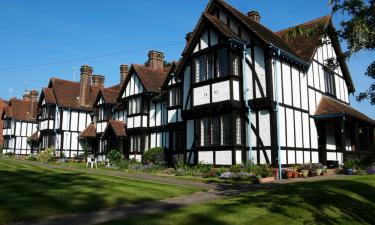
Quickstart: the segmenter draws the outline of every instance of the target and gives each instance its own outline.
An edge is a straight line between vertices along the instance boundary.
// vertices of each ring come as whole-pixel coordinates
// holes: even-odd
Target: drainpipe
[[[248,118],[247,131],[249,142],[249,149],[248,160],[250,163],[254,163],[252,161],[252,147],[251,120],[251,114],[252,112],[248,102],[250,89],[249,87],[249,83],[250,79],[249,78],[246,74],[246,67],[245,69],[246,62],[247,48],[246,44],[244,45],[243,46],[243,58],[242,62],[243,76],[243,96],[245,103],[245,107],[247,108],[248,112]]]
[[[280,80],[279,72],[280,64],[279,58],[281,53],[279,49],[276,52],[276,59],[273,59],[274,72],[275,88],[275,96],[276,106],[275,108],[277,125],[277,144],[278,164],[279,180],[283,179],[282,178],[281,163],[281,155],[280,136],[280,121],[279,98],[279,93],[278,95]]]

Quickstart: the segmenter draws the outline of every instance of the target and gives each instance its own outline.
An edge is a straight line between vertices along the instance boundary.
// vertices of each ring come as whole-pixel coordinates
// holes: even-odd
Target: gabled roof
[[[121,99],[122,95],[122,94],[125,90],[127,84],[134,73],[138,76],[142,84],[146,91],[155,93],[159,93],[161,92],[161,88],[170,70],[170,66],[163,69],[154,69],[144,65],[134,64],[132,64],[129,70],[128,76],[127,77],[123,83],[122,81],[122,86],[117,99]]]
[[[43,88],[42,91],[41,95],[41,99],[44,99],[46,103],[52,104],[56,104],[56,99],[54,95],[53,90],[52,88]]]
[[[103,133],[102,138],[105,138],[109,131],[110,130],[112,130],[115,135],[119,138],[125,138],[127,136],[125,124],[122,121],[110,120],[106,128]]]
[[[316,110],[314,116],[319,117],[330,115],[341,115],[343,114],[351,116],[355,118],[369,123],[375,125],[375,121],[364,114],[351,107],[350,106],[333,99],[329,97],[323,96],[322,97]]]
[[[93,123],[92,123],[84,129],[80,134],[79,137],[82,138],[96,138],[97,133],[96,130],[96,125]]]
[[[180,62],[181,61],[177,62],[173,61],[175,62],[172,62],[172,64],[168,72],[167,71],[167,75],[161,87],[162,91],[168,84],[168,83],[172,77],[172,73],[173,75],[175,71],[178,66],[178,65]]]
[[[107,104],[111,104],[115,105],[116,104],[116,100],[119,94],[120,90],[119,88],[113,89],[109,88],[105,88],[100,90],[97,96],[97,98],[94,104],[98,104],[97,103],[101,97],[103,98],[105,103]]]
[[[34,142],[38,142],[39,140],[40,135],[39,137],[39,131],[37,131],[33,133],[28,139],[28,141]]]
[[[329,14],[325,16],[321,17],[296,26],[292,27],[276,32],[284,41],[286,43],[297,53],[299,57],[306,61],[306,62],[311,63],[316,52],[320,44],[321,38],[324,32],[328,29],[334,29],[332,22],[332,18]],[[342,56],[337,58],[339,62],[345,78],[346,83],[349,89],[349,92],[354,92],[355,88],[345,61]],[[338,55],[343,55],[339,42],[338,38],[330,35],[332,42],[333,47]],[[307,35],[293,35],[293,32],[298,29],[303,29],[308,30],[313,29],[317,31],[314,35],[314,33]]]
[[[9,118],[13,118],[17,120],[28,121],[33,122],[36,120],[37,110],[37,102],[35,101],[26,100],[22,100],[14,98],[13,97],[10,101],[9,106],[4,109],[4,115]]]
[[[61,107],[90,110],[92,108],[90,107],[80,105],[79,99],[80,91],[80,83],[56,78],[51,78],[48,88],[49,89],[51,89],[54,95],[57,104]],[[90,104],[88,105],[92,106],[100,90],[100,88],[99,87],[91,86],[90,91]]]
[[[209,13],[213,10],[215,6],[220,6],[223,8],[238,20],[246,28],[248,28],[248,31],[253,34],[266,44],[268,45],[271,44],[297,57],[296,53],[277,35],[272,31],[260,23],[253,20],[249,17],[227,3],[222,0],[212,0],[205,11]]]

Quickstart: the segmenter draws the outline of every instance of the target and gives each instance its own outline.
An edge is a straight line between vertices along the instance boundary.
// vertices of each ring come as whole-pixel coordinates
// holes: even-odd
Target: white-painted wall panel
[[[230,82],[228,81],[225,81],[221,82],[212,84],[212,102],[219,102],[223,101],[230,100]]]
[[[261,110],[263,111],[259,111],[259,125],[260,123],[259,131],[259,135],[262,141],[264,146],[269,146],[271,145],[270,130],[270,122],[269,111],[267,110]]]
[[[308,110],[308,97],[309,99],[308,92],[307,81],[307,77],[306,73],[300,73],[301,79],[301,105],[302,109],[307,110]]]
[[[204,164],[213,164],[213,151],[199,151],[198,154],[198,162]]]
[[[286,127],[285,122],[285,108],[283,107],[279,107],[280,111],[279,112],[279,118],[280,122],[279,124],[280,136],[279,134],[280,141],[280,145],[282,146],[286,146],[286,142],[285,125]]]
[[[302,121],[303,137],[303,147],[306,148],[310,148],[310,134],[309,119],[309,115],[306,113],[302,113]]]
[[[311,135],[311,148],[317,149],[318,147],[318,140],[317,131],[314,119],[310,118],[310,125],[311,133],[310,131]]]
[[[216,160],[216,164],[219,165],[232,165],[232,151],[217,151],[215,152]]]
[[[187,120],[186,125],[186,149],[191,149],[193,144],[194,138],[194,120]]]
[[[303,138],[302,121],[302,113],[296,110],[294,111],[295,115],[295,129],[296,147],[298,148],[302,148],[303,146]]]
[[[300,91],[300,84],[299,71],[294,67],[292,67],[292,90],[293,102],[293,106],[298,107],[296,108],[301,108]]]
[[[288,64],[284,62],[282,64],[282,74],[283,82],[282,80],[283,88],[283,93],[284,103],[288,105],[292,105],[292,97],[291,78],[290,69],[289,64]]]
[[[195,106],[211,103],[210,102],[210,86],[208,85],[200,87],[198,87],[193,89],[194,102],[193,100],[194,107]]]
[[[296,154],[294,150],[288,150],[288,164],[296,164],[296,160],[295,155]]]
[[[233,99],[237,101],[241,100],[240,99],[240,95],[243,93],[240,93],[240,91],[239,82],[237,81],[233,81]]]
[[[255,70],[258,76],[261,86],[260,88],[259,86],[257,84],[256,92],[256,96],[257,98],[261,97],[260,90],[261,87],[262,88],[265,95],[266,95],[266,88],[267,90],[266,84],[265,65],[264,53],[262,48],[260,46],[256,45],[254,48],[254,50]]]
[[[294,130],[294,121],[293,110],[291,109],[286,108],[286,115],[287,135],[287,146],[290,147],[295,147],[295,140],[294,135],[295,137]]]

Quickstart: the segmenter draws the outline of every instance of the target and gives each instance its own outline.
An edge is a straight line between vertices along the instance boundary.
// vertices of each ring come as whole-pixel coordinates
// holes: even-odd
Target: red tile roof
[[[133,64],[132,67],[139,77],[146,90],[151,92],[155,92],[157,93],[161,92],[161,87],[163,83],[167,76],[168,72],[170,68],[169,67],[162,69],[154,69],[147,66],[137,64]]]
[[[297,28],[306,29],[306,30],[311,29],[319,30],[319,29],[323,30],[329,25],[331,18],[330,14],[305,23],[276,32],[276,34],[280,36],[284,42],[288,44],[298,55],[301,58],[307,62],[311,62],[316,50],[319,45],[322,33],[317,33],[309,35],[294,35],[293,33]]]
[[[116,104],[116,100],[118,96],[120,91],[119,89],[115,89],[105,88],[100,91],[100,93],[103,98],[105,102],[105,103],[112,104]]]
[[[345,104],[331,98],[330,97],[322,96],[322,97],[316,110],[314,115],[317,116],[327,115],[334,114],[345,114],[369,123],[375,125],[375,121],[364,114]]]
[[[121,121],[110,120],[102,136],[104,138],[106,137],[110,129],[111,129],[118,138],[123,138],[127,136],[126,128],[124,123]]]
[[[4,113],[6,117],[13,118],[18,120],[29,121],[33,122],[36,121],[37,109],[37,102],[28,100],[22,100],[14,98],[13,97],[10,101],[9,106],[5,108]],[[31,104],[35,104],[32,108]]]
[[[89,107],[80,105],[79,99],[80,91],[80,83],[56,78],[51,78],[49,88],[53,90],[56,100],[57,104],[61,107],[90,110],[93,107]],[[92,106],[100,90],[100,88],[99,87],[91,86],[90,91],[90,104],[88,105]]]
[[[92,123],[88,126],[80,133],[79,137],[86,138],[96,138],[97,133],[96,130],[96,125],[93,123]]]

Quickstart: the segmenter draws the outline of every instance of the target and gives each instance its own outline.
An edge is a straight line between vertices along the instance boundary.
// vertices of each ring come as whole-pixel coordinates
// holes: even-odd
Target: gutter
[[[309,63],[306,62],[284,50],[278,47],[277,47],[271,43],[269,45],[270,49],[277,53],[280,57],[282,55],[298,63],[307,68],[309,67]]]

